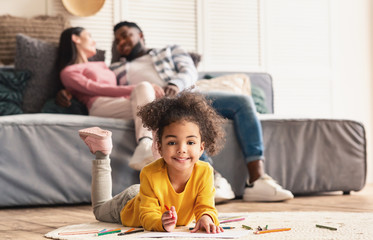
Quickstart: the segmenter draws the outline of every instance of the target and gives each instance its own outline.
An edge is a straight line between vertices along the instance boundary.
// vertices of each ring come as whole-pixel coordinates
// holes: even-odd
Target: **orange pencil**
[[[255,231],[254,234],[261,234],[275,232],[288,231],[292,229],[290,228],[278,228],[276,229],[272,229],[259,231]]]
[[[165,206],[166,210],[169,211],[170,211],[170,209],[166,204]],[[172,215],[172,213],[171,211],[170,213],[172,216],[172,220],[173,219],[175,218],[176,217]]]

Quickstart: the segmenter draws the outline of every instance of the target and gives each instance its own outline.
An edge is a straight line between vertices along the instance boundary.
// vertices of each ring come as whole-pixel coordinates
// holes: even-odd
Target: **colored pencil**
[[[292,229],[290,228],[278,228],[276,229],[271,229],[267,230],[255,231],[254,234],[259,234],[270,233],[275,232],[288,231]]]
[[[229,219],[220,221],[220,223],[225,223],[229,222],[242,221],[246,219],[244,217],[242,218]]]
[[[85,231],[66,232],[61,232],[57,235],[73,235],[88,234],[94,234],[99,232],[99,230],[87,230]]]
[[[132,228],[128,230],[123,233],[128,233],[135,230],[135,228]]]
[[[132,231],[119,233],[118,236],[120,236],[134,233],[143,232],[144,230],[145,229],[141,229],[137,230],[134,230]]]
[[[100,236],[110,234],[121,232],[121,229],[119,228],[118,229],[114,229],[111,231],[102,232],[100,233],[99,231],[98,236]]]
[[[170,209],[166,204],[165,206],[166,210],[169,211],[170,211]]]
[[[231,227],[225,226],[221,228],[225,229],[235,229],[235,227]],[[194,228],[195,227],[190,227],[189,230],[193,230]]]
[[[111,229],[107,230],[109,229],[104,229],[98,232],[101,233],[102,233],[114,231],[121,230],[120,228],[115,228],[117,229]]]
[[[316,227],[321,228],[323,228],[335,231],[338,229],[336,228],[327,226],[316,224]]]
[[[252,228],[251,227],[246,225],[242,225],[242,227],[248,230],[252,230]]]

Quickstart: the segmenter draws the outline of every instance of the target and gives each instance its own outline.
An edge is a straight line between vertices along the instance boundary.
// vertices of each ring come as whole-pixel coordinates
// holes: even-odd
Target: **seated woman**
[[[141,119],[137,115],[137,106],[142,106],[154,100],[156,96],[153,85],[147,82],[143,82],[135,85],[119,86],[118,87],[115,74],[108,68],[104,62],[89,62],[88,59],[96,54],[96,44],[88,31],[81,27],[73,27],[63,31],[60,37],[60,41],[58,51],[57,65],[60,72],[60,77],[61,81],[65,87],[72,95],[86,106],[90,115],[94,116],[118,118],[127,120],[133,119],[135,123],[136,138],[138,145],[129,163],[133,168],[140,163],[153,161],[152,150],[152,133],[143,127]]]

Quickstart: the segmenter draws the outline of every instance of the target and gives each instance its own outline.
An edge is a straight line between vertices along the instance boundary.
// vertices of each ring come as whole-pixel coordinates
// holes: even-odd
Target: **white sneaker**
[[[143,138],[138,144],[132,157],[129,162],[129,166],[134,169],[139,171],[145,166],[154,160],[152,152],[152,139],[148,138]]]
[[[235,195],[231,187],[231,186],[225,178],[223,178],[221,174],[215,171],[214,174],[214,184],[216,192],[215,193],[215,203],[220,203],[225,201],[230,200],[235,198]]]
[[[294,198],[293,194],[289,191],[285,189],[284,189],[278,184],[269,176],[268,175],[264,175],[252,183],[251,186],[245,188],[243,198],[244,201],[254,201],[265,202],[282,201],[292,199]]]

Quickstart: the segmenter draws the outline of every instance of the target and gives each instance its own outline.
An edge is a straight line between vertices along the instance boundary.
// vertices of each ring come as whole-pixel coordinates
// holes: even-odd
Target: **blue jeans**
[[[234,121],[234,126],[237,137],[245,158],[246,163],[256,160],[264,159],[263,150],[264,152],[262,133],[262,128],[259,119],[257,118],[255,105],[251,96],[221,92],[207,92],[209,93],[204,93],[207,99],[212,101],[213,108],[223,117]],[[202,159],[207,157],[204,153]]]

